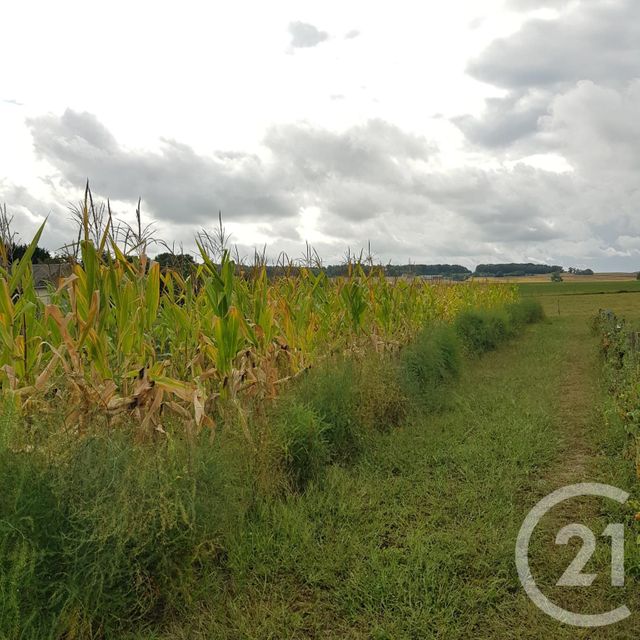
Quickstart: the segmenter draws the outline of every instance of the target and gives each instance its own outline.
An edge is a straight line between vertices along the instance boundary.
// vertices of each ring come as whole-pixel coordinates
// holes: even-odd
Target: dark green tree
[[[194,258],[189,254],[179,253],[181,254],[176,254],[169,252],[164,252],[155,256],[154,260],[159,263],[162,270],[172,270],[178,272],[184,277],[186,277],[192,273],[196,265]]]

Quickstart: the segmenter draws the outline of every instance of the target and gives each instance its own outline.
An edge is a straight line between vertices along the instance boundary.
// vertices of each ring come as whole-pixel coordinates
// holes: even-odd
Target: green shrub
[[[541,304],[536,300],[526,298],[522,300],[508,305],[506,305],[505,310],[515,328],[518,329],[525,325],[541,321],[545,318],[544,310]]]
[[[486,312],[470,310],[458,315],[455,321],[455,330],[468,354],[479,355],[495,348],[497,344],[496,339],[496,331],[492,328],[489,316]]]
[[[503,342],[514,335],[516,331],[507,313],[503,310],[498,310],[486,314],[485,319],[489,337],[489,341],[493,349],[497,348]]]
[[[408,413],[409,400],[400,383],[400,370],[398,362],[388,355],[370,354],[362,360],[352,359],[337,359],[307,373],[292,390],[298,402],[311,408],[324,425],[323,436],[328,445],[332,462],[352,462],[361,452],[373,432],[384,432],[402,424]]]
[[[360,424],[365,432],[387,432],[394,428],[402,426],[407,417],[410,401],[400,383],[401,379],[399,363],[396,357],[387,355],[372,354],[359,363],[357,374],[357,416]]]
[[[463,344],[468,354],[479,355],[497,348],[505,340],[521,331],[525,325],[539,321],[544,318],[544,310],[538,301],[528,299],[505,305],[504,309],[490,310],[469,310],[459,314],[455,321],[455,329]]]
[[[318,479],[331,458],[331,452],[326,437],[328,426],[321,420],[313,409],[294,400],[295,401],[283,401],[272,414],[269,421],[277,442],[280,461],[287,476],[293,488],[299,491],[303,491],[311,481]]]
[[[309,371],[294,388],[294,395],[297,400],[313,409],[322,422],[326,425],[324,435],[333,461],[346,462],[355,459],[363,449],[365,437],[364,429],[357,415],[358,409],[357,366],[353,360],[342,359],[326,363],[315,369]]]
[[[539,301],[530,299],[525,299],[518,303],[525,311],[526,323],[533,323],[541,321],[545,319],[545,315],[543,307]]]
[[[433,409],[442,408],[446,403],[446,393],[441,389],[442,385],[458,377],[461,365],[459,340],[451,327],[444,325],[433,325],[427,327],[419,334],[414,342],[401,351],[401,376],[409,395],[428,408]]]

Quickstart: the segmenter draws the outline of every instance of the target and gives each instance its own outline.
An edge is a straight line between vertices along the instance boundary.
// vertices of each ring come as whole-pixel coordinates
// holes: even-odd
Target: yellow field
[[[592,275],[578,275],[566,273],[561,274],[564,281],[569,282],[592,282],[597,281],[604,282],[627,281],[636,279],[636,272],[627,273],[621,272],[612,272],[608,273],[595,273]],[[536,275],[517,277],[484,277],[480,278],[474,277],[470,279],[479,282],[495,282],[514,283],[518,284],[523,283],[537,283],[550,281],[550,274],[540,274]]]

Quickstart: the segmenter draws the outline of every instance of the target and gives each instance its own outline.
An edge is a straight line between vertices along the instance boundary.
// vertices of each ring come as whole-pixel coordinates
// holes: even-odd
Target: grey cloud
[[[468,73],[476,79],[508,90],[505,97],[487,99],[484,112],[479,118],[467,115],[452,119],[472,143],[488,148],[505,148],[525,141],[532,146],[529,152],[544,151],[547,137],[541,134],[541,121],[547,115],[556,96],[562,95],[584,80],[620,91],[632,80],[640,76],[640,4],[633,0],[620,0],[616,2],[599,2],[583,0],[553,20],[532,19],[525,22],[520,30],[506,38],[496,40],[468,65]],[[544,4],[520,1],[510,3],[522,8],[536,8]],[[549,3],[557,8],[565,3]]]
[[[592,82],[583,82],[554,98],[548,115],[541,119],[541,128],[547,144],[562,153],[572,163],[592,178],[601,179],[611,175],[622,188],[627,181],[635,185],[637,173],[640,169],[640,122],[637,117],[640,112],[640,79],[632,82],[622,90],[597,85]]]
[[[373,120],[340,133],[303,125],[285,125],[272,128],[265,137],[265,144],[277,159],[283,170],[305,195],[306,203],[318,205],[345,221],[356,221],[360,224],[367,220],[409,211],[417,214],[427,207],[415,184],[420,181],[422,173],[420,166],[436,153],[436,148],[425,139],[405,132],[395,126],[380,120]],[[321,226],[324,232],[336,238],[335,219],[332,227]]]
[[[0,202],[6,203],[9,215],[13,217],[12,227],[20,236],[23,241],[29,241],[42,222],[47,219],[43,237],[44,243],[49,249],[56,250],[60,248],[65,244],[75,235],[74,226],[70,219],[69,212],[65,204],[58,201],[54,197],[42,199],[33,195],[26,187],[0,179]]]
[[[636,236],[621,235],[617,239],[617,244],[622,248],[630,252],[636,253],[640,254],[640,237]]]
[[[328,39],[328,33],[320,30],[312,24],[296,21],[289,24],[288,29],[291,39],[291,47],[296,48],[307,48],[314,47]]]
[[[486,21],[486,16],[477,16],[470,21],[468,25],[471,30],[475,30],[482,26]]]
[[[354,127],[341,134],[304,125],[285,125],[271,128],[265,138],[265,144],[290,170],[299,172],[308,180],[322,180],[335,176],[375,183],[397,183],[406,180],[406,173],[403,169],[407,162],[414,160],[427,160],[436,148],[423,138],[404,132],[397,127],[381,120],[373,120],[364,125]]]
[[[360,36],[361,34],[359,30],[355,29],[354,29],[352,30],[351,30],[345,34],[345,39],[354,39]]]
[[[562,234],[547,222],[534,217],[532,219],[520,220],[509,217],[510,210],[506,210],[502,219],[490,221],[482,225],[481,232],[481,236],[485,241],[490,242],[500,239],[508,238],[511,243],[523,242],[528,244],[546,242],[558,239]]]
[[[476,167],[445,171],[436,170],[438,149],[427,140],[379,119],[338,132],[300,124],[273,126],[265,135],[264,144],[270,159],[235,151],[219,152],[204,157],[185,144],[165,140],[159,152],[125,149],[94,116],[69,111],[59,117],[49,115],[29,121],[37,153],[54,166],[66,184],[81,188],[88,175],[97,193],[128,204],[143,196],[143,210],[156,219],[165,238],[188,243],[193,228],[211,222],[220,208],[228,221],[257,226],[288,253],[299,254],[299,209],[314,206],[320,213],[316,228],[328,238],[317,247],[334,260],[348,247],[362,247],[370,240],[377,255],[384,260],[457,261],[522,260],[532,256],[562,262],[562,256],[573,256],[570,265],[581,259],[604,265],[632,254],[632,236],[640,234],[640,220],[635,222],[640,204],[640,191],[636,189],[637,161],[633,154],[638,127],[614,129],[621,140],[606,162],[617,152],[627,177],[621,181],[619,172],[598,171],[596,152],[584,170],[559,175],[524,165],[491,170]],[[640,89],[633,84],[622,99],[617,92],[586,83],[556,99],[540,127],[551,146],[565,145],[567,157],[580,153],[580,140],[591,145],[638,111]],[[35,212],[43,211],[25,192],[13,191],[6,200]]]
[[[180,219],[199,225],[210,220],[221,208],[229,219],[245,219],[260,220],[293,216],[297,215],[297,206],[291,193],[274,182],[273,169],[262,162],[257,156],[239,153],[219,153],[209,157],[197,155],[189,146],[170,140],[164,140],[160,153],[124,149],[94,115],[67,110],[61,117],[50,115],[28,120],[35,148],[38,155],[51,163],[72,186],[80,187],[89,176],[96,192],[121,200],[133,201],[141,194],[159,220]]]
[[[436,180],[427,184],[425,189],[432,194],[432,199],[455,211],[477,230],[474,235],[487,242],[536,242],[563,238],[570,232],[566,220],[573,220],[578,213],[577,202],[578,189],[573,176],[563,176],[524,166],[518,166],[511,173],[504,170],[489,172],[461,170],[443,180]]]
[[[549,94],[538,92],[514,92],[503,98],[491,98],[486,101],[485,111],[480,119],[467,115],[453,118],[452,122],[458,126],[471,142],[490,148],[496,148],[508,146],[517,141],[537,132],[540,118],[548,112],[550,98]]]
[[[125,149],[93,115],[68,110],[61,116],[48,115],[28,121],[38,155],[53,165],[69,185],[81,188],[88,176],[96,193],[118,200],[133,202],[141,195],[145,205],[164,226],[172,222],[195,225],[205,224],[212,220],[220,208],[228,221],[275,222],[280,230],[288,219],[295,219],[301,206],[320,205],[348,219],[362,221],[384,213],[424,209],[423,196],[416,192],[413,182],[419,180],[419,172],[414,166],[429,160],[437,149],[427,141],[379,119],[338,133],[303,125],[286,125],[270,128],[263,143],[271,153],[272,161],[267,163],[254,155],[236,152],[217,152],[209,157],[198,155],[188,145],[164,139],[160,153]]]
[[[445,238],[464,238],[476,252],[482,251],[481,247],[502,243],[521,255],[524,247],[550,241],[561,241],[572,234],[582,233],[577,225],[579,189],[572,176],[561,176],[525,166],[519,166],[513,171],[486,172],[478,169],[465,169],[449,173],[429,173],[414,176],[414,187],[395,194],[387,190],[377,192],[373,189],[350,193],[348,186],[326,205],[329,212],[321,221],[321,230],[325,233],[345,238],[357,238],[358,232],[370,225],[387,225],[407,244],[417,240],[424,247],[434,247]],[[357,211],[369,210],[376,214],[372,217],[358,217],[347,208],[355,205]],[[368,238],[379,242],[379,234],[371,234]]]
[[[14,99],[2,99],[2,102],[6,104],[17,106],[24,106],[24,103]]]
[[[620,0],[619,2],[585,3],[553,20],[534,19],[525,22],[521,30],[506,38],[496,40],[475,60],[468,66],[468,71],[474,78],[503,88],[524,90],[534,87],[552,87],[557,84],[588,79],[609,83],[626,80],[640,75],[640,60],[638,44],[640,40],[640,4],[634,0]]]

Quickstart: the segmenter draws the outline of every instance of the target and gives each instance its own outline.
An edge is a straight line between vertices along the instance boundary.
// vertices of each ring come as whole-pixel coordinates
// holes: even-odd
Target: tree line
[[[464,266],[456,264],[416,264],[411,263],[402,265],[379,265],[363,264],[362,268],[367,272],[371,270],[382,270],[385,275],[391,277],[422,276],[439,277],[460,280],[473,276],[480,277],[518,277],[543,274],[566,273],[578,275],[593,275],[593,270],[570,267],[565,271],[564,266],[529,263],[508,263],[480,264],[472,271]],[[193,255],[186,253],[161,252],[153,258],[164,268],[178,271],[186,275],[197,265]],[[32,257],[32,264],[52,264],[66,262],[67,257],[49,253],[47,249],[37,246]],[[313,271],[324,271],[329,277],[346,276],[351,267],[349,263],[342,264],[311,267]],[[5,248],[9,263],[24,257],[28,244],[12,243]],[[294,267],[289,266],[265,265],[269,276],[275,276]]]

